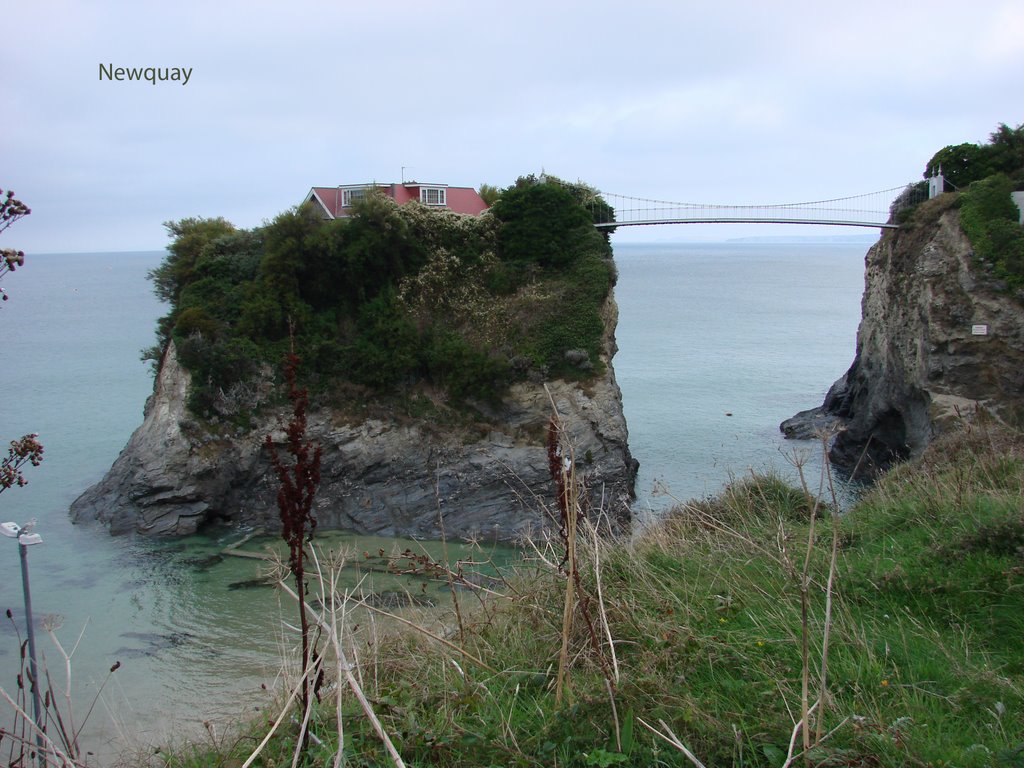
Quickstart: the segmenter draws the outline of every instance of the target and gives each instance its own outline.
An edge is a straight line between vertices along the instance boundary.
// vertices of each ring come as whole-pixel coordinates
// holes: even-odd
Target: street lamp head
[[[11,522],[0,523],[0,533],[9,538],[17,538],[19,542],[22,546],[29,546],[42,543],[41,535],[31,532],[36,523],[35,517],[31,521],[23,526],[19,526],[17,523]]]

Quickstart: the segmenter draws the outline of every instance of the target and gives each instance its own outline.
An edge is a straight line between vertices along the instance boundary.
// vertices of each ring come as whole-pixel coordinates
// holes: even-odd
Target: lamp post
[[[33,711],[36,728],[36,742],[41,754],[43,746],[42,730],[43,726],[42,719],[43,715],[40,703],[38,670],[31,600],[27,554],[27,547],[42,543],[42,537],[37,533],[30,532],[37,522],[34,518],[24,526],[11,522],[0,523],[0,533],[7,537],[17,539],[19,545],[23,592],[29,649],[31,684],[31,690],[33,698]]]

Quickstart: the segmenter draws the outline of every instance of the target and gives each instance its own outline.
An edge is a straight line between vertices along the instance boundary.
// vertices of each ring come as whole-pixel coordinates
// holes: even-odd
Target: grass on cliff
[[[907,766],[1024,766],[1024,437],[977,424],[938,439],[921,459],[894,469],[852,510],[838,519],[774,477],[752,477],[734,484],[717,498],[683,506],[630,542],[596,541],[583,527],[578,540],[581,578],[571,604],[566,696],[556,704],[556,677],[563,636],[567,580],[556,547],[519,568],[506,595],[478,601],[465,593],[445,635],[398,630],[361,649],[356,667],[367,697],[405,765],[414,766]],[[395,764],[347,688],[339,701],[329,697],[312,716],[312,729],[324,742],[306,756],[305,765],[387,766]],[[190,750],[163,757],[167,766],[241,765],[268,727],[264,719],[228,747]],[[276,736],[254,765],[291,765],[295,728]],[[344,754],[337,763],[336,704],[342,713]],[[806,708],[808,728],[798,727]]]

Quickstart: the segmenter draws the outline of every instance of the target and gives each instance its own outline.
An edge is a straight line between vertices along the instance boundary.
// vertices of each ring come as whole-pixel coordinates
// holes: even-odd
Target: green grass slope
[[[577,538],[579,574],[566,610],[567,569],[558,540],[532,550],[498,595],[454,589],[458,611],[414,619],[422,628],[367,635],[365,618],[343,636],[358,652],[358,675],[370,704],[408,766],[784,766],[1024,766],[1024,437],[977,424],[938,439],[922,458],[891,471],[853,510],[840,517],[773,477],[750,477],[711,500],[684,506],[631,541],[601,541],[584,524]],[[345,766],[394,765],[344,680],[312,715],[312,727],[324,744],[311,747],[303,765],[333,765],[338,747],[338,690]],[[269,726],[264,719],[231,746],[164,756],[168,766],[240,765]],[[296,727],[282,727],[255,765],[290,765]],[[564,690],[557,693],[563,636],[566,641]]]

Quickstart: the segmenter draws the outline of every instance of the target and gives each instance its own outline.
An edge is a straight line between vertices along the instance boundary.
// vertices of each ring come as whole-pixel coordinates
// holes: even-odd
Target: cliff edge
[[[971,244],[961,226],[954,195],[948,194],[922,204],[912,219],[897,230],[890,230],[867,252],[861,325],[858,330],[855,359],[846,374],[832,386],[822,406],[796,415],[779,426],[787,437],[804,438],[833,423],[842,427],[829,452],[835,464],[868,475],[896,461],[918,455],[948,419],[981,408],[998,419],[1018,426],[1024,416],[1024,308],[1019,297],[977,263]]]

